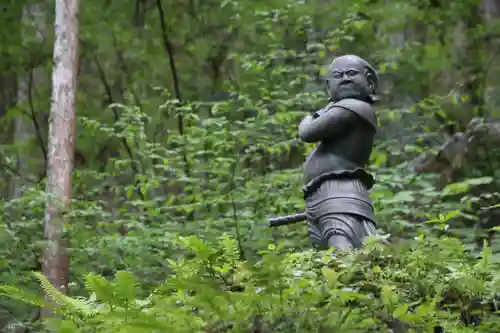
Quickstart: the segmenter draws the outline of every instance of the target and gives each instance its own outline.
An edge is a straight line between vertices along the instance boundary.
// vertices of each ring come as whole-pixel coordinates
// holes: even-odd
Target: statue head
[[[351,98],[365,101],[371,104],[377,102],[376,93],[378,82],[377,74],[373,68],[366,60],[354,55],[344,55],[333,60],[331,64],[326,78],[326,82],[330,101],[335,102],[347,98]]]

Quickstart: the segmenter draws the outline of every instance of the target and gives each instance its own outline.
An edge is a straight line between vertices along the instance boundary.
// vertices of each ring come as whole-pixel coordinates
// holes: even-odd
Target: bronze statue
[[[378,81],[375,70],[368,62],[355,55],[345,55],[335,59],[329,69],[326,82],[329,96],[329,105],[304,118],[299,127],[299,136],[302,141],[310,143],[317,143],[316,147],[304,163],[304,196],[306,203],[306,213],[277,218],[270,220],[271,226],[283,225],[308,219],[310,238],[314,245],[321,249],[332,247],[338,250],[358,248],[362,246],[364,238],[375,233],[375,218],[372,203],[367,191],[375,184],[373,178],[364,168],[369,160],[377,127],[377,119],[372,105],[376,102],[376,92]]]

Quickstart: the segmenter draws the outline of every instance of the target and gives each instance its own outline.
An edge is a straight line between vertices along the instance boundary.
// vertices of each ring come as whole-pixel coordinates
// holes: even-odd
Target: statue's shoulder
[[[354,99],[344,99],[337,102],[332,106],[338,107],[349,110],[355,113],[370,123],[375,130],[377,129],[377,123],[378,123],[375,111],[373,107],[368,103],[360,100]]]

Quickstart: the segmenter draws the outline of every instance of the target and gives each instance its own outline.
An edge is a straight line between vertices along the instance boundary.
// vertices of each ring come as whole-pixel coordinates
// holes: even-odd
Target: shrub
[[[170,261],[173,274],[146,297],[138,297],[139,282],[127,271],[119,271],[112,281],[92,273],[85,277],[88,298],[72,298],[62,295],[40,274],[36,273],[46,294],[55,301],[54,310],[64,319],[51,322],[61,333],[80,332],[178,332],[357,332],[387,332],[388,328],[399,332],[500,332],[500,320],[496,306],[500,289],[499,264],[492,260],[491,248],[485,247],[479,257],[471,255],[456,238],[435,238],[422,236],[387,246],[377,238],[372,238],[362,250],[343,254],[310,251],[294,253],[283,252],[280,246],[269,246],[255,263],[240,260],[236,241],[225,234],[217,242],[207,243],[196,237],[179,238],[175,243],[189,252],[185,257]],[[44,304],[43,299],[25,295],[22,290],[7,286],[0,288],[2,294],[38,305]]]

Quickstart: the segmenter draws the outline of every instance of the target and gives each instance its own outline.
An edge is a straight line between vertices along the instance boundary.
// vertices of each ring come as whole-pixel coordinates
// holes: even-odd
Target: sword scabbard
[[[270,218],[269,221],[269,227],[277,227],[292,224],[299,222],[301,222],[307,220],[307,216],[306,213],[299,213],[297,214],[279,217]]]

